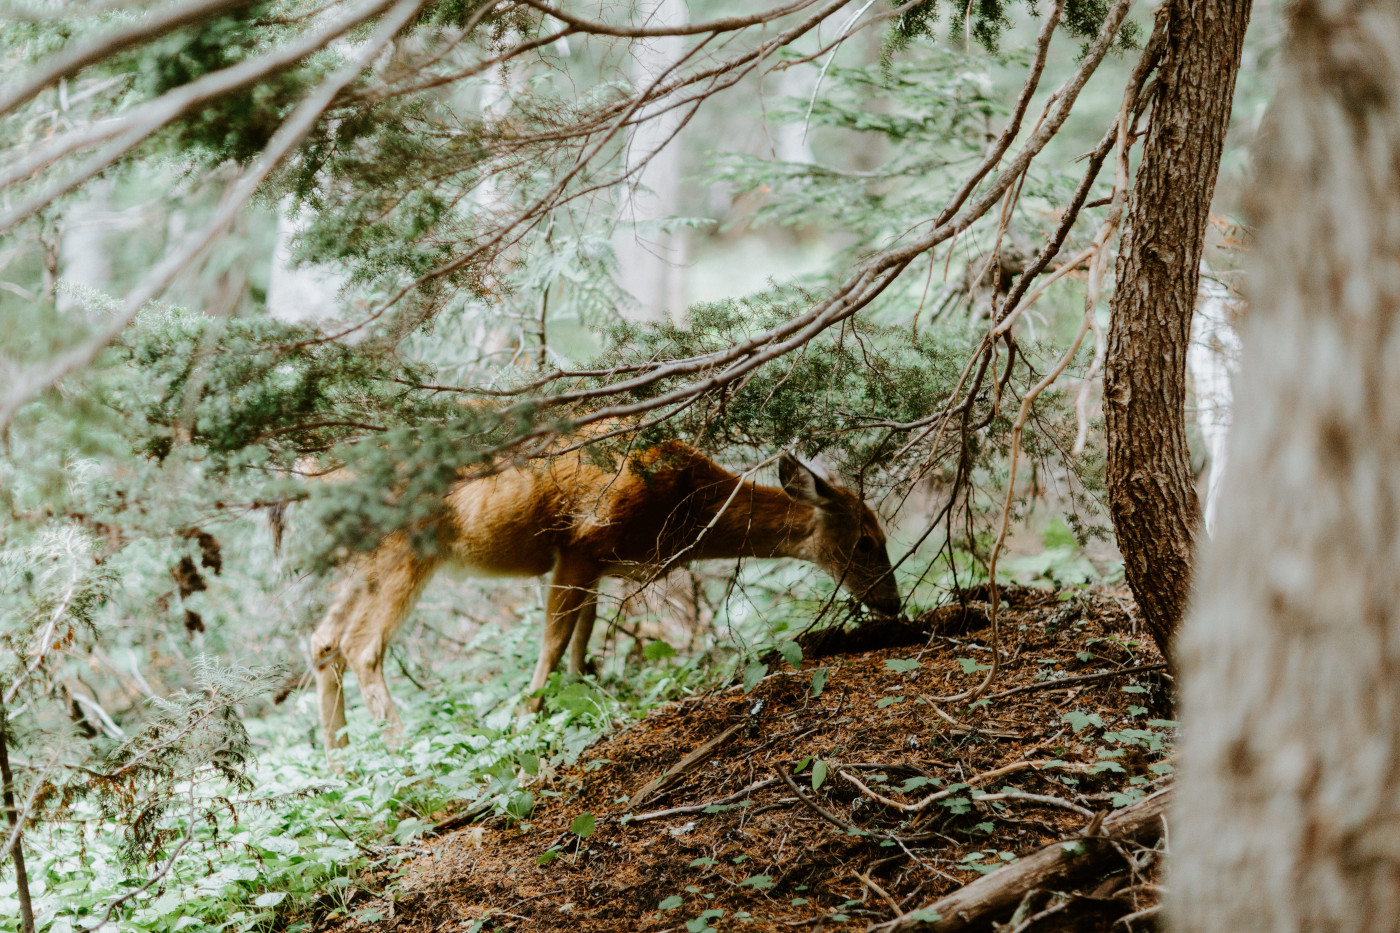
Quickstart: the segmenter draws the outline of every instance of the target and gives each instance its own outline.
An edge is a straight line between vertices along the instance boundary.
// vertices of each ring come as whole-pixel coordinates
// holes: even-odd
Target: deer
[[[436,550],[420,554],[403,531],[391,533],[371,551],[355,561],[310,641],[323,732],[328,750],[345,745],[344,675],[347,668],[355,674],[367,709],[393,744],[401,732],[401,720],[384,681],[384,654],[430,578],[441,565],[476,577],[527,577],[551,574],[540,654],[521,710],[537,713],[549,677],[569,647],[569,672],[583,672],[596,614],[600,581],[609,576],[645,583],[672,569],[701,559],[790,558],[813,563],[837,582],[838,586],[877,613],[896,616],[901,606],[881,524],[871,507],[822,467],[784,452],[778,459],[780,489],[743,479],[683,442],[673,441],[623,457],[620,467],[598,466],[580,451],[556,456],[539,465],[512,465],[491,474],[460,479],[447,493]]]

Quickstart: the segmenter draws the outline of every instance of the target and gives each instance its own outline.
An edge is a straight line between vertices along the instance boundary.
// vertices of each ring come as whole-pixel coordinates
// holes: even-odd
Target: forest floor
[[[972,705],[941,699],[979,683],[991,657],[984,590],[920,617],[915,627],[868,632],[854,640],[807,641],[801,672],[786,667],[745,690],[742,685],[667,705],[586,751],[576,765],[540,777],[534,810],[524,822],[497,820],[426,841],[430,848],[354,920],[336,920],[339,929],[408,933],[489,930],[652,931],[860,929],[924,907],[957,889],[1048,844],[1094,835],[1106,813],[1142,798],[1170,780],[1170,685],[1150,638],[1134,635],[1127,590],[1050,591],[1004,590],[1001,618],[1002,666],[984,699]],[[1152,929],[1151,919],[1114,922],[1155,904],[1153,852],[1119,850],[1125,858],[1075,887],[1034,892],[1019,902],[1008,931]]]

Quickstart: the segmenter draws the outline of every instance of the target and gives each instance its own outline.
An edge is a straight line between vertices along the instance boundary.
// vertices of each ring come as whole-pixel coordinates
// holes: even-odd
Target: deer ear
[[[816,506],[826,505],[834,501],[837,497],[832,484],[819,467],[805,462],[789,453],[783,453],[779,459],[779,474],[781,485],[786,492],[795,499]]]

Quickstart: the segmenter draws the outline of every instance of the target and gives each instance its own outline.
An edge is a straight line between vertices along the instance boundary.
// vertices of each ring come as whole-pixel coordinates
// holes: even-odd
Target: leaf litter
[[[757,680],[669,704],[588,749],[574,766],[555,771],[535,790],[536,808],[523,820],[498,819],[428,841],[428,852],[391,878],[377,879],[346,916],[322,916],[315,928],[411,933],[500,930],[589,931],[854,930],[908,914],[1044,845],[1085,835],[1104,815],[1169,783],[1172,739],[1170,683],[1150,638],[1134,631],[1126,590],[1002,590],[1002,672],[985,698],[970,705],[939,701],[980,681],[988,661],[985,588],[976,588],[955,603],[883,632],[823,633],[806,640],[801,670],[782,669]],[[1117,919],[1155,906],[1156,853],[1144,852],[1078,889],[1032,892],[1006,929],[1039,915],[1033,930],[1110,930]]]

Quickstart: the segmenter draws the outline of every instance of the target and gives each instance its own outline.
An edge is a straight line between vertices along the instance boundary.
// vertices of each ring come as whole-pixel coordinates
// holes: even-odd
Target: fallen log
[[[1029,890],[1068,886],[1095,877],[1109,870],[1121,858],[1114,843],[1130,842],[1145,846],[1154,845],[1161,835],[1172,789],[1167,788],[1105,817],[1097,835],[1053,843],[960,888],[932,904],[885,923],[870,926],[867,933],[954,933],[1012,912]]]

